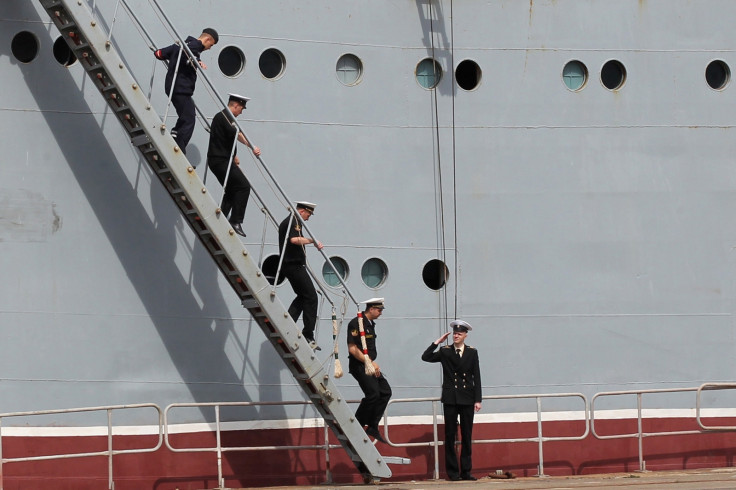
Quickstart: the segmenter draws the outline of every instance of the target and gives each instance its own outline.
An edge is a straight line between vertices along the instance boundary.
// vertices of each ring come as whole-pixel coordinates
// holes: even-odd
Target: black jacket
[[[422,355],[422,360],[428,362],[441,362],[443,370],[443,379],[441,400],[443,404],[458,405],[471,405],[482,400],[482,391],[478,352],[475,348],[465,345],[462,358],[458,357],[452,345],[442,347],[436,352],[438,346],[432,342]]]

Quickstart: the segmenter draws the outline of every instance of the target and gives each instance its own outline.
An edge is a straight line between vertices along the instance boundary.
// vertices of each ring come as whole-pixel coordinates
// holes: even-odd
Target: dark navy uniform
[[[377,377],[365,373],[365,363],[349,355],[349,371],[356,380],[364,393],[364,397],[355,413],[356,418],[361,425],[371,428],[377,428],[381,418],[392,395],[391,387],[383,374]],[[371,360],[375,361],[377,357],[375,322],[367,319],[363,311],[363,322],[367,351]],[[348,325],[347,341],[348,347],[354,343],[362,353],[363,351],[357,316]]]
[[[290,238],[295,237],[303,237],[301,223],[297,216],[289,216],[279,225],[279,249],[284,250],[284,255],[281,271],[281,275],[289,281],[296,296],[288,310],[295,323],[302,313],[304,326],[302,333],[309,343],[314,340],[314,333],[318,309],[318,299],[316,291],[306,267],[306,251],[304,246],[291,243]],[[285,241],[287,247],[283,249]],[[291,226],[288,225],[291,220]]]
[[[461,357],[456,352],[452,345],[442,347],[435,352],[438,346],[434,342],[422,353],[422,360],[428,362],[440,362],[443,369],[443,379],[441,400],[443,404],[445,425],[445,448],[446,472],[451,479],[457,479],[463,476],[470,475],[472,468],[472,430],[474,415],[474,404],[482,402],[482,392],[478,353],[476,349],[465,344]],[[457,431],[458,415],[460,419],[461,435],[461,468],[459,467],[455,447]]]
[[[196,122],[195,107],[192,97],[196,84],[198,64],[200,60],[200,55],[204,49],[204,44],[198,39],[188,35],[185,42],[196,58],[196,62],[190,61],[183,48],[176,44],[156,50],[154,54],[157,59],[168,61],[168,69],[165,81],[165,88],[167,95],[171,94],[171,100],[176,110],[178,117],[177,121],[171,133],[181,150],[186,154],[186,148],[192,136]],[[177,67],[177,60],[180,57],[176,80],[174,78]]]
[[[232,224],[239,224],[243,222],[251,188],[250,184],[238,165],[230,165],[230,156],[237,136],[237,128],[228,119],[224,110],[214,116],[211,126],[211,130],[207,155],[207,164],[222,185],[224,185],[226,174],[228,179],[222,203],[222,211]],[[238,153],[236,147],[233,157]],[[231,173],[227,173],[229,165]]]

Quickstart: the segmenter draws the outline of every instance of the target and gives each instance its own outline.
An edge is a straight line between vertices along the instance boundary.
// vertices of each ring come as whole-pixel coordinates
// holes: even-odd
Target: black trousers
[[[471,474],[472,466],[472,430],[474,415],[474,405],[457,405],[443,404],[445,429],[445,454],[446,472],[449,477],[454,477]],[[460,420],[461,434],[461,466],[458,467],[457,453],[455,447],[457,433],[458,415]]]
[[[233,164],[230,169],[221,208],[222,211],[232,224],[241,224],[243,221],[249,197],[251,190],[251,186],[248,180],[240,169],[238,165]],[[228,159],[212,158],[207,161],[208,166],[221,184],[224,184],[226,175],[228,170]]]
[[[193,134],[196,120],[195,105],[192,99],[192,95],[173,94],[171,101],[174,106],[178,116],[177,121],[171,132],[181,151],[186,155],[186,148]]]
[[[356,380],[364,394],[364,397],[355,413],[357,421],[363,426],[378,427],[381,418],[392,395],[392,390],[386,378],[382,375],[378,377],[366,374],[363,366],[350,371],[352,375]]]
[[[304,326],[302,332],[305,338],[309,341],[314,340],[314,333],[317,316],[318,304],[318,297],[310,276],[305,265],[284,265],[282,268],[282,274],[289,282],[296,296],[289,307],[288,311],[295,323],[303,313],[303,320]]]

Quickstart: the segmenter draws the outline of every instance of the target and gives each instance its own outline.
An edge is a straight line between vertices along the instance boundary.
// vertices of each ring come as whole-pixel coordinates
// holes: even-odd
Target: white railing
[[[481,397],[485,400],[509,400],[532,399],[536,401],[537,437],[514,438],[508,439],[474,439],[472,444],[509,443],[517,443],[536,442],[538,446],[538,453],[539,463],[537,476],[544,476],[544,467],[543,444],[548,441],[569,441],[585,439],[589,433],[589,418],[588,403],[586,397],[580,393],[562,393],[558,394],[533,394],[511,395],[493,395]],[[439,479],[439,462],[438,449],[439,445],[444,445],[444,441],[439,438],[438,433],[439,418],[438,409],[440,398],[411,398],[390,400],[384,415],[384,426],[385,438],[389,444],[395,447],[407,447],[426,446],[433,447],[434,465],[434,478]],[[432,402],[433,436],[432,441],[409,443],[395,443],[391,441],[389,434],[389,426],[388,407],[393,404],[400,403],[425,403]],[[553,398],[578,398],[582,400],[584,413],[584,425],[585,429],[582,435],[548,437],[543,435],[543,415],[542,400]]]
[[[638,442],[639,471],[646,471],[646,463],[644,458],[643,439],[649,437],[698,434],[708,430],[703,426],[703,431],[699,430],[691,430],[669,431],[646,432],[643,428],[643,422],[644,418],[643,414],[642,401],[644,395],[652,395],[677,393],[698,392],[696,403],[699,398],[699,394],[703,386],[699,387],[664,389],[636,390],[631,390],[604,392],[597,393],[591,400],[591,432],[598,439],[602,440],[632,438],[637,438]],[[637,407],[637,431],[624,434],[620,434],[602,435],[597,433],[595,429],[595,404],[597,399],[605,397],[619,397],[629,395],[636,395]],[[699,410],[697,415],[699,418]]]
[[[149,404],[120,405],[39,411],[17,412],[0,414],[0,490],[4,489],[2,464],[13,462],[23,462],[103,456],[107,456],[108,466],[108,490],[114,490],[113,473],[113,455],[155,452],[162,446],[163,438],[163,415],[161,409],[156,404],[148,403]],[[79,413],[88,412],[103,412],[107,412],[107,449],[103,451],[70,453],[36,456],[9,458],[3,457],[3,432],[2,425],[4,420],[10,418]],[[151,408],[158,412],[158,440],[155,447],[132,449],[117,450],[113,448],[113,412],[117,411],[138,409]]]
[[[315,412],[315,418],[324,430],[324,443],[308,445],[252,446],[224,447],[222,441],[223,423],[221,419],[221,409],[225,407],[290,406],[297,405],[314,407],[310,401],[281,401],[277,402],[241,402],[183,403],[171,404],[163,411],[155,404],[124,405],[10,413],[0,414],[0,490],[3,490],[3,463],[102,456],[106,456],[108,461],[108,489],[114,490],[113,473],[113,455],[155,452],[165,445],[170,451],[180,453],[207,452],[216,454],[219,486],[224,489],[222,458],[224,453],[238,451],[321,450],[325,452],[325,483],[332,483],[330,460],[330,450],[340,448],[340,444],[330,444],[328,428]],[[716,390],[736,390],[736,383],[705,383],[699,387],[664,389],[613,391],[596,393],[589,402],[582,393],[533,394],[484,396],[482,400],[516,400],[525,399],[536,400],[537,436],[500,439],[475,439],[472,444],[515,443],[538,443],[538,476],[544,477],[544,442],[583,440],[591,434],[598,440],[637,438],[639,442],[639,467],[642,472],[646,470],[643,447],[643,438],[651,437],[696,434],[720,431],[736,431],[736,426],[706,426],[702,421],[702,392]],[[3,422],[9,418],[55,415],[107,411],[107,432],[108,448],[104,451],[56,454],[49,454],[41,456],[8,458],[3,457],[3,432]],[[439,446],[445,443],[439,435],[438,427],[441,419],[439,397],[426,398],[408,398],[391,400],[384,416],[384,436],[391,447],[432,447],[434,456],[434,478],[439,479]],[[702,430],[689,430],[646,432],[643,428],[643,421],[647,418],[642,405],[642,397],[660,394],[696,392],[695,407],[689,411]],[[114,427],[112,421],[112,415],[114,411],[153,408],[158,414],[158,442],[154,447],[119,450],[113,449]],[[173,434],[170,412],[176,409],[213,407],[215,415],[215,444],[210,447],[177,447],[170,439]],[[388,412],[391,405],[400,403],[430,403],[432,408],[432,439],[427,441],[402,443],[390,441],[391,417]],[[637,402],[637,431],[621,434],[598,434],[595,427],[596,401],[605,397],[617,397],[635,394]],[[543,400],[578,397],[583,403],[581,413],[584,417],[575,421],[584,423],[583,434],[564,436],[544,436],[544,422],[553,422],[544,415],[551,412],[543,411]],[[347,403],[355,404],[360,400],[351,400]]]

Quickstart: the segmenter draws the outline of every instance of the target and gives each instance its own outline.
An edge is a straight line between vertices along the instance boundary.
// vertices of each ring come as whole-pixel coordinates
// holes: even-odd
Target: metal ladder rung
[[[252,297],[242,300],[241,303],[244,308],[248,309],[260,306],[260,304],[257,299],[256,299]]]

